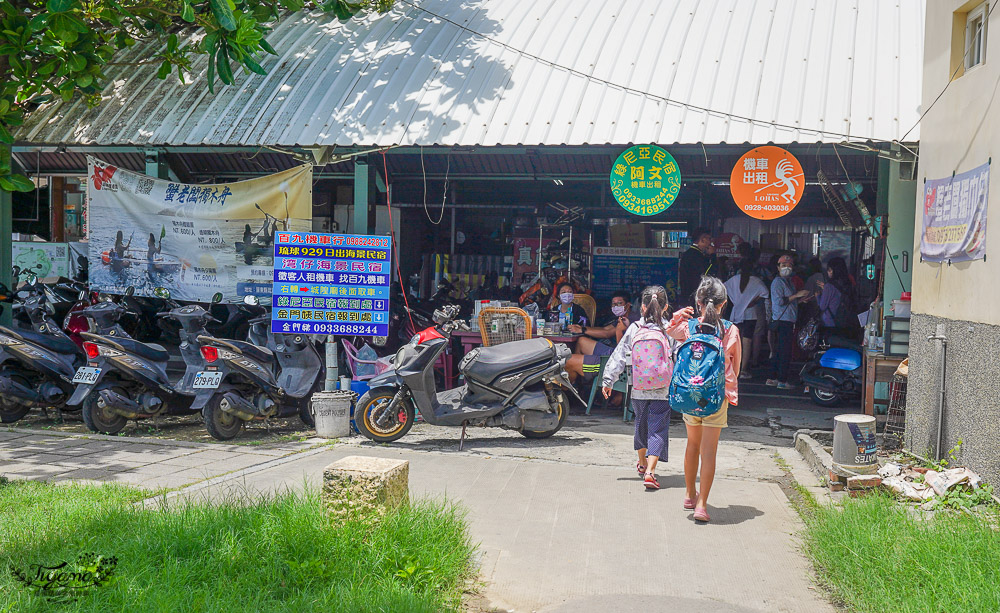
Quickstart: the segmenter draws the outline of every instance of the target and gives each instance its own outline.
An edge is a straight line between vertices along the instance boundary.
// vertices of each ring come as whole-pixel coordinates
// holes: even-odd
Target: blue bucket
[[[351,390],[357,394],[356,400],[364,394],[370,389],[367,381],[351,380]],[[351,426],[355,433],[360,434],[354,419],[354,410],[356,401],[352,404],[350,413],[351,419]]]

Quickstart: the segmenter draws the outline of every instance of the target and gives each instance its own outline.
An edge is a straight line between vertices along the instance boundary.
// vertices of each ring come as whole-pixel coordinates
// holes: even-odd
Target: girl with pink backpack
[[[654,473],[659,459],[667,456],[670,413],[668,393],[673,367],[674,341],[665,335],[666,325],[664,315],[668,308],[666,290],[661,286],[649,286],[641,293],[641,319],[628,327],[605,367],[602,383],[604,396],[609,397],[613,386],[631,358],[632,372],[632,404],[635,426],[634,447],[638,454],[637,471],[648,491],[661,488]]]

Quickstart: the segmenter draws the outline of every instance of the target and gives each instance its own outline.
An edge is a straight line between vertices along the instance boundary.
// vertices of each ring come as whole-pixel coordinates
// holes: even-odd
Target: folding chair
[[[599,390],[602,386],[603,375],[609,356],[602,356],[599,370],[593,381],[589,398],[586,410],[586,415],[590,414]],[[630,405],[630,394],[631,388],[628,382],[627,372],[623,372],[612,386],[612,390],[623,393],[624,394],[623,405],[625,408],[625,421],[628,421],[627,416],[631,412]],[[604,398],[602,393],[601,397],[603,401],[602,409],[606,409],[609,401],[609,398]]]

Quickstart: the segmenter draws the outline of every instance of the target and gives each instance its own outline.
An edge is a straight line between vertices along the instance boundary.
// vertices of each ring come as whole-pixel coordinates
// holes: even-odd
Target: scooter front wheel
[[[99,397],[98,390],[94,390],[87,397],[82,406],[82,416],[85,424],[93,432],[110,435],[118,434],[127,424],[126,418],[113,412]],[[119,388],[111,388],[116,393],[127,396],[126,392]]]
[[[220,405],[223,397],[221,394],[215,394],[207,402],[203,410],[203,417],[206,428],[210,435],[217,440],[223,441],[230,440],[237,436],[243,427],[245,420],[222,410]]]
[[[810,397],[813,403],[819,406],[826,407],[837,407],[842,401],[841,395],[835,392],[822,390],[814,386],[810,386]],[[832,377],[828,375],[823,377],[830,381],[833,386],[837,384],[836,380]]]
[[[412,426],[415,415],[414,407],[409,399],[403,399],[392,413],[388,412],[389,405],[396,392],[393,388],[379,388],[366,392],[357,402],[355,413],[355,421],[360,433],[374,442],[387,443],[397,440],[406,434]]]

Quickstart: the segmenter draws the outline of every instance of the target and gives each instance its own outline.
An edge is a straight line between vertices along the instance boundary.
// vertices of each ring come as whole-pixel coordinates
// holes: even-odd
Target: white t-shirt
[[[725,282],[728,297],[733,306],[730,320],[738,324],[747,320],[754,320],[758,318],[758,311],[762,304],[761,300],[753,307],[749,309],[747,307],[752,300],[757,297],[765,298],[769,297],[769,290],[757,276],[751,276],[744,291],[740,291],[741,272]]]

